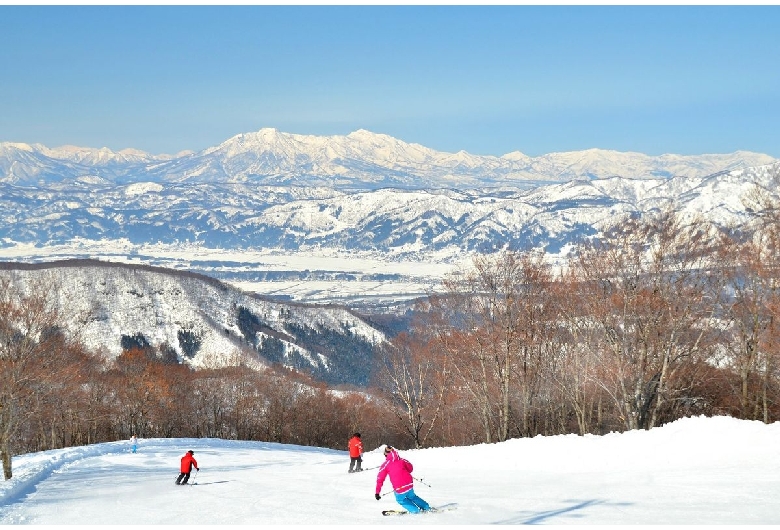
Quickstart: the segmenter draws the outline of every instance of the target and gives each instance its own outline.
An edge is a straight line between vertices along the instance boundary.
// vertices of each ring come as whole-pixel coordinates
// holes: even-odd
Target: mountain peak
[[[32,152],[36,150],[34,146],[26,143],[12,142],[0,142],[0,153],[6,150],[17,150],[21,151]]]
[[[380,139],[393,141],[400,142],[400,140],[386,134],[377,133],[361,128],[346,135],[347,138],[358,140],[375,139]]]

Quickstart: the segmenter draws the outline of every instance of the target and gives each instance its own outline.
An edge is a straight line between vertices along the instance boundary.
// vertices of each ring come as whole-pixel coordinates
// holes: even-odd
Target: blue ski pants
[[[426,511],[430,509],[430,507],[428,503],[416,494],[413,489],[413,488],[403,493],[395,493],[395,497],[397,502],[410,513],[417,513],[421,511]]]

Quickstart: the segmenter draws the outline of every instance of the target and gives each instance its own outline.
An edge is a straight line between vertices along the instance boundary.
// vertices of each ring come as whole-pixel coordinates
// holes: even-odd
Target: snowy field
[[[697,525],[780,524],[780,422],[769,425],[724,417],[683,419],[650,431],[580,437],[572,435],[513,440],[499,444],[401,451],[415,466],[416,492],[434,506],[456,503],[457,509],[440,513],[383,518],[380,510],[398,508],[391,494],[374,500],[376,469],[348,475],[348,452],[269,443],[197,439],[142,439],[135,455],[126,441],[22,455],[14,458],[14,479],[0,483],[0,523],[48,525],[127,525],[131,524],[188,525],[262,524],[267,525],[492,525],[496,524],[595,525]],[[194,478],[194,486],[175,486],[180,458],[190,448],[202,469]],[[369,447],[363,468],[374,468],[384,460],[380,448]],[[391,490],[388,481],[382,491]]]
[[[304,303],[348,303],[356,300],[366,302],[384,302],[410,299],[426,295],[439,287],[444,276],[472,263],[470,255],[454,256],[447,254],[424,254],[415,259],[396,259],[381,252],[363,252],[328,249],[312,249],[307,251],[245,250],[214,249],[192,244],[155,244],[135,245],[125,240],[111,240],[91,241],[78,239],[69,244],[39,247],[21,243],[10,246],[0,246],[0,261],[45,262],[69,259],[88,258],[111,262],[149,265],[201,273],[220,279],[242,290],[268,296],[281,296]],[[274,280],[248,281],[241,278],[254,273],[262,274],[270,271],[305,272],[322,272],[334,275],[391,275],[394,279],[351,281],[342,279],[324,280]]]

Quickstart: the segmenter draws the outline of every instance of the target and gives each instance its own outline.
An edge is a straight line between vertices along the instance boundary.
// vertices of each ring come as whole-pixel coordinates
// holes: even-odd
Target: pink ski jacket
[[[389,474],[391,484],[395,493],[403,493],[408,491],[413,488],[413,479],[411,474],[413,470],[413,465],[405,459],[401,458],[395,450],[391,450],[386,456],[386,460],[380,467],[378,473],[375,493],[379,494],[386,478]]]

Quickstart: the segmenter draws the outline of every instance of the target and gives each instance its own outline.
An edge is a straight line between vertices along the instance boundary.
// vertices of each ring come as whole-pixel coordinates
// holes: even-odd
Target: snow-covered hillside
[[[24,294],[34,295],[46,292],[56,297],[56,305],[68,323],[67,331],[76,336],[90,349],[114,357],[130,346],[149,346],[174,352],[179,361],[197,367],[220,367],[242,363],[259,366],[273,361],[303,370],[331,383],[366,383],[368,376],[368,365],[364,374],[354,372],[355,358],[370,357],[373,347],[386,339],[382,332],[343,307],[303,305],[261,299],[207,277],[139,266],[93,262],[51,264],[44,267],[0,267],[0,278],[6,278]],[[316,342],[311,341],[312,335],[322,338]]]

